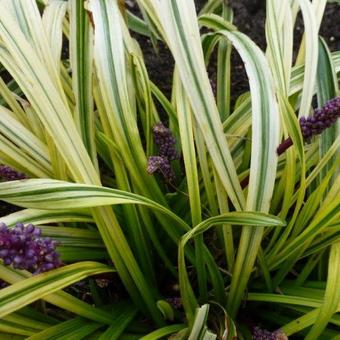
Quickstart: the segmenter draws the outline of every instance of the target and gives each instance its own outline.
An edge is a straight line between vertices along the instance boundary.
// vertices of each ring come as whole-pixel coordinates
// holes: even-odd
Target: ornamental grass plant
[[[0,81],[0,161],[4,179],[0,184],[0,199],[22,209],[0,218],[0,338],[28,339],[237,339],[284,339],[288,338],[334,339],[340,335],[340,263],[339,90],[340,52],[331,52],[318,33],[327,0],[299,0],[293,1],[267,0],[265,28],[267,47],[264,52],[233,24],[233,13],[224,0],[211,0],[196,14],[194,0],[135,0],[142,16],[138,17],[116,0],[0,0],[0,63],[3,77]],[[150,78],[136,35],[148,36],[156,51],[160,40],[168,46],[175,61],[170,97],[166,95]],[[244,63],[250,90],[232,102],[231,74],[233,70],[230,57],[232,48],[236,50]],[[293,55],[294,24],[299,11],[303,17],[304,33],[295,59]],[[207,71],[213,55],[217,55],[215,94]],[[70,54],[63,53],[67,45]]]

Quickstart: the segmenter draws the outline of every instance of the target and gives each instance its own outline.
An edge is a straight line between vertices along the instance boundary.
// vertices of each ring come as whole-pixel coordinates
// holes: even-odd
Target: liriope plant
[[[131,13],[118,0],[43,0],[0,0],[0,60],[3,77],[0,82],[0,157],[2,176],[7,180],[0,184],[0,199],[24,209],[0,218],[0,279],[4,286],[0,291],[0,336],[38,339],[87,338],[102,339],[155,339],[173,336],[180,339],[286,337],[297,333],[309,339],[333,338],[339,325],[340,298],[339,185],[339,100],[328,101],[339,95],[337,73],[340,69],[340,53],[331,53],[318,33],[326,1],[267,1],[266,33],[267,50],[263,51],[233,25],[231,9],[221,0],[210,0],[197,15],[193,0],[137,0],[142,19]],[[167,44],[175,61],[170,99],[149,78],[142,51],[131,32],[148,36],[156,46],[159,39]],[[244,62],[251,91],[240,96],[232,108],[230,80],[232,69],[230,54],[234,47]],[[305,30],[296,61],[293,61],[293,31],[296,15],[301,9]],[[213,51],[217,51],[217,95],[212,90],[207,70]],[[86,280],[86,296],[91,295],[91,304],[75,293],[81,280]],[[34,254],[20,238],[37,249],[43,249],[45,258],[31,261]],[[56,248],[61,260],[46,256]],[[319,110],[312,110],[313,97]],[[69,56],[62,53],[68,44]]]

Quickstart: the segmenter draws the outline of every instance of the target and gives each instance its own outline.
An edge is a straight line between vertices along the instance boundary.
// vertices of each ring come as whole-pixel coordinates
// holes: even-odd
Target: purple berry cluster
[[[10,228],[5,224],[0,222],[0,259],[2,259],[4,264],[8,266],[11,265],[16,269],[24,269],[29,271],[34,274],[45,272],[58,267],[62,264],[56,249],[58,242],[47,237],[45,238],[41,237],[41,229],[38,228],[31,224],[25,226],[21,223],[16,224],[14,228]]]
[[[148,163],[147,171],[150,175],[156,172],[161,173],[168,182],[172,182],[174,179],[174,174],[171,167],[171,161],[179,158],[176,148],[176,141],[170,129],[165,127],[163,123],[159,121],[153,128],[153,134],[155,143],[158,147],[158,156],[149,156]]]
[[[285,340],[289,338],[280,330],[276,330],[278,331],[271,332],[265,329],[261,329],[261,328],[257,326],[255,327],[254,328],[252,334],[252,339],[255,340]]]
[[[163,123],[159,121],[153,128],[153,132],[155,144],[158,146],[159,150],[159,156],[164,157],[171,161],[179,158],[176,149],[176,141],[170,129],[165,127]]]
[[[302,134],[303,138],[305,142],[309,142],[313,136],[320,134],[326,129],[336,122],[336,121],[340,116],[340,98],[339,96],[330,100],[320,109],[316,109],[311,117],[301,117],[299,121]],[[283,154],[289,147],[293,145],[293,140],[289,137],[278,146],[277,151],[278,155]]]
[[[6,181],[11,181],[24,179],[26,178],[25,174],[21,173],[6,165],[0,165],[0,179],[2,179]]]
[[[154,174],[152,173],[158,172],[162,174],[166,180],[170,182],[173,181],[174,177],[173,171],[172,171],[170,162],[168,158],[160,156],[150,156],[148,160],[148,164],[147,171],[150,174]]]
[[[299,123],[300,121],[300,126],[303,137],[305,141],[309,141],[313,136],[320,134],[326,129],[336,122],[336,121],[340,116],[340,96],[334,98],[329,101],[320,109],[316,109],[311,117],[301,117]]]
[[[166,300],[174,309],[178,310],[182,308],[183,308],[182,299],[179,297],[168,297],[170,298],[166,298]]]

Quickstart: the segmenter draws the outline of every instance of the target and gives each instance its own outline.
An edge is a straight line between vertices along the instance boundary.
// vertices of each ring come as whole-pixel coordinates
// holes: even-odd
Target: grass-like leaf
[[[111,272],[114,270],[113,269],[105,265],[93,262],[82,262],[73,264],[45,273],[40,274],[14,284],[1,290],[0,295],[1,300],[0,307],[0,316],[4,316],[45,296],[63,288],[88,276],[104,273]]]

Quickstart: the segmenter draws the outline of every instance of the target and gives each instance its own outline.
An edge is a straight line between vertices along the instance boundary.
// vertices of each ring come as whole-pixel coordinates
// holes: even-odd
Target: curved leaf
[[[186,268],[185,262],[184,251],[185,246],[190,239],[195,236],[200,234],[217,225],[228,224],[250,226],[254,227],[259,226],[285,226],[285,222],[277,217],[263,213],[249,212],[231,212],[218,216],[212,217],[202,222],[185,234],[181,239],[179,246],[178,255],[179,277],[179,281],[183,303],[188,320],[193,320],[195,310],[197,306],[197,302],[194,296],[193,292]]]
[[[229,39],[240,55],[244,62],[249,80],[252,106],[252,139],[251,162],[246,210],[268,212],[273,191],[276,175],[277,156],[276,149],[279,143],[280,129],[279,109],[275,94],[275,87],[268,63],[262,51],[245,35],[236,31],[227,31],[230,25],[214,15],[201,16],[201,23],[212,29],[218,29],[217,33]],[[259,228],[254,230],[244,227],[242,233],[232,278],[228,304],[229,311],[234,317],[241,302],[242,296],[252,270],[263,234],[263,229]]]
[[[4,288],[0,291],[0,318],[31,303],[45,296],[64,288],[73,283],[81,280],[89,276],[104,273],[113,272],[113,269],[105,265],[94,262],[82,262],[73,264],[30,277],[25,280],[15,283],[8,287]]]
[[[32,179],[30,180],[24,180],[0,183],[0,199],[4,200],[13,204],[29,208],[46,209],[53,210],[73,209],[99,207],[101,206],[119,204],[137,204],[144,205],[161,212],[167,215],[177,222],[182,226],[183,230],[188,230],[189,226],[178,216],[163,206],[145,197],[132,193],[119,190],[91,185],[77,184],[55,180],[43,179]]]
[[[73,210],[69,211],[65,210],[49,210],[27,209],[22,210],[0,218],[2,222],[10,226],[12,226],[18,223],[31,223],[37,225],[45,224],[49,223],[70,222],[93,222],[93,219],[89,212],[85,210]]]
[[[150,16],[157,14],[157,18],[162,24],[161,29],[165,39],[169,46],[176,62],[180,77],[189,100],[196,120],[200,128],[204,133],[204,138],[211,157],[217,172],[233,204],[237,210],[244,209],[245,201],[237,175],[234,163],[230,153],[229,147],[225,139],[220,118],[206,71],[205,66],[196,14],[193,1],[156,1],[144,0],[141,1],[148,11],[150,10]]]

